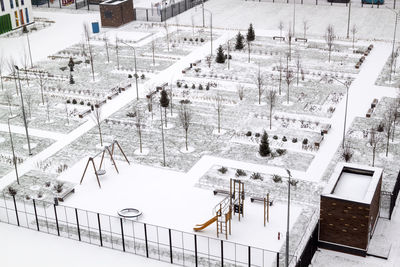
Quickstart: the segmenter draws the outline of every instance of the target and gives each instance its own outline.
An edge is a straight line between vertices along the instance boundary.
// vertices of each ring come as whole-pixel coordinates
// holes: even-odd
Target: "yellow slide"
[[[216,221],[217,221],[217,216],[214,217],[205,223],[203,224],[197,224],[196,227],[193,228],[194,231],[200,231],[204,229]]]

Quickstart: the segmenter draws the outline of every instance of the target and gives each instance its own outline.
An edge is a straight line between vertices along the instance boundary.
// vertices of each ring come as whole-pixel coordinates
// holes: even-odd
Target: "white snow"
[[[372,178],[372,176],[365,175],[346,172],[342,172],[332,194],[338,196],[342,198],[350,199],[358,201],[362,201],[366,194],[370,183]]]

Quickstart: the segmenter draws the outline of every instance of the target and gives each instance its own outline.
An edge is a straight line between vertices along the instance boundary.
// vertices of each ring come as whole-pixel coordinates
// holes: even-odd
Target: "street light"
[[[342,147],[344,150],[345,143],[346,125],[347,120],[347,116],[348,102],[349,88],[351,84],[351,82],[352,81],[348,80],[344,82],[343,82],[332,76],[332,78],[346,87],[346,96],[345,113],[344,119],[343,134],[343,138]]]
[[[204,0],[202,0],[202,19],[203,29],[205,27],[205,23],[204,8]]]
[[[293,0],[293,5],[294,3],[293,10],[293,36],[295,36],[295,20],[296,8],[295,10],[296,6],[296,0]]]
[[[19,186],[20,182],[19,184],[19,178],[18,174],[16,158],[14,148],[12,136],[10,125],[10,120],[14,119],[15,118],[19,117],[19,115],[16,115],[12,117],[9,117],[7,121],[8,125],[8,127],[10,138],[11,147],[12,151],[13,159],[14,169],[15,167],[16,179]]]
[[[29,53],[30,58],[31,68],[33,68],[33,63],[32,59],[31,50],[29,38],[28,33],[29,32],[27,28],[26,34],[28,47]]]
[[[17,71],[17,76],[19,84],[19,88],[21,101],[21,106],[23,118],[24,124],[27,139],[28,151],[30,157],[32,154],[31,149],[29,136],[27,122],[25,113],[23,97],[21,83],[19,75],[19,67],[15,65],[14,66],[14,67]]]
[[[350,26],[350,22],[351,6],[351,0],[350,0],[348,4],[349,4],[348,14],[348,18],[347,33],[347,40],[349,37]]]
[[[399,12],[397,12],[387,7],[385,7],[389,10],[395,13],[396,14],[395,19],[394,33],[393,38],[392,46],[391,61],[390,68],[389,79],[389,83],[391,83],[392,73],[393,69],[394,53],[395,41],[396,37],[397,25],[398,20]]]
[[[286,171],[288,175],[288,198],[287,217],[287,221],[286,240],[286,251],[285,249],[286,254],[285,261],[286,265],[284,266],[288,267],[289,265],[289,233],[290,215],[290,193],[291,177],[291,173],[289,169],[286,169]]]
[[[132,48],[134,52],[134,60],[135,74],[136,88],[137,100],[139,100],[138,87],[138,76],[137,71],[136,54],[136,50],[134,46],[133,48],[133,46],[122,41],[120,41],[124,44]]]

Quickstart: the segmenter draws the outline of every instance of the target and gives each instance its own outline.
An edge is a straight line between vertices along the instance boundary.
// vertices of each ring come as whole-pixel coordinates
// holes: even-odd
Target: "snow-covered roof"
[[[329,181],[322,194],[324,196],[328,196],[334,198],[353,201],[367,204],[371,203],[383,171],[381,168],[374,167],[356,164],[342,163],[338,163]]]

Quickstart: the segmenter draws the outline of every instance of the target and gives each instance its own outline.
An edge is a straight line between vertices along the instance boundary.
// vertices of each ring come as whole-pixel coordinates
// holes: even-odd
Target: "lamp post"
[[[19,83],[19,87],[21,102],[21,106],[23,118],[24,124],[27,139],[28,151],[30,157],[32,154],[31,149],[29,136],[27,123],[26,116],[25,112],[24,105],[23,97],[21,84],[19,74],[19,67],[15,65],[14,67],[17,71],[17,78]]]
[[[210,16],[210,42],[211,40],[210,48],[210,53],[212,58],[213,54],[213,43],[212,28],[212,12],[210,10],[202,8],[204,9],[202,10],[204,10],[208,12],[209,12]]]
[[[293,0],[293,36],[295,36],[295,21],[296,7],[296,0]]]
[[[349,37],[350,27],[350,23],[351,7],[351,0],[350,0],[348,4],[349,4],[348,15],[347,31],[347,40]]]
[[[290,215],[290,192],[291,178],[291,174],[290,170],[286,169],[286,171],[288,174],[288,198],[287,217],[287,221],[286,240],[286,246],[285,255],[286,253],[285,260],[286,265],[284,266],[289,267],[289,233]]]
[[[14,119],[15,118],[19,117],[19,115],[16,115],[12,117],[9,117],[7,121],[8,125],[9,134],[10,136],[10,140],[12,152],[14,168],[15,168],[16,178],[18,185],[20,184],[19,182],[19,178],[18,174],[16,158],[14,148],[12,136],[10,124],[10,120]]]
[[[399,12],[397,12],[387,7],[385,7],[389,10],[395,13],[395,20],[394,31],[392,44],[391,61],[390,68],[389,79],[389,83],[391,83],[392,77],[393,66],[394,56],[394,50],[396,37],[397,25]]]
[[[138,87],[138,78],[137,69],[136,54],[136,50],[134,46],[133,48],[133,46],[126,43],[122,41],[120,41],[124,44],[132,48],[134,52],[134,62],[135,72],[134,77],[135,75],[136,88],[137,100],[139,100]]]
[[[203,29],[205,27],[205,23],[204,8],[204,0],[202,0],[202,19]]]
[[[352,81],[348,80],[344,82],[343,82],[334,77],[331,77],[335,80],[345,86],[346,90],[346,95],[345,112],[344,118],[343,135],[342,147],[344,150],[345,143],[346,125],[347,120],[347,116],[348,102],[349,88],[351,84],[351,82]]]
[[[29,53],[30,58],[31,68],[33,68],[33,64],[31,52],[30,42],[29,40],[28,31],[27,29],[26,34],[28,47]]]

